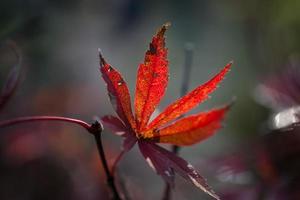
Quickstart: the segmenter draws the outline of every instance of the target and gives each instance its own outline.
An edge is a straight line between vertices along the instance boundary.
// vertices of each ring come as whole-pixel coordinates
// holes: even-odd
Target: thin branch
[[[123,156],[126,152],[125,150],[122,150],[120,154],[118,155],[113,164],[111,169],[111,173],[113,176],[116,172],[116,169],[119,162]]]
[[[171,199],[171,186],[167,183],[166,182],[165,187],[162,200],[167,200]]]
[[[111,175],[115,177],[116,177],[117,169],[118,164],[123,157],[127,151],[123,149],[122,150],[117,157],[114,162],[111,168]],[[123,194],[122,192],[123,198],[125,200],[130,200],[131,198],[129,194],[125,184],[121,177],[120,176],[119,174],[119,181],[118,181],[122,190]]]
[[[188,42],[185,46],[185,62],[183,66],[184,72],[183,71],[182,83],[180,93],[181,96],[185,95],[188,91],[189,83],[191,72],[193,58],[194,52],[194,48],[193,44],[189,43]]]
[[[180,93],[181,96],[183,96],[187,93],[191,72],[192,63],[193,59],[194,48],[193,44],[189,43],[188,42],[185,46],[185,61],[183,67],[184,70],[183,75],[181,88]],[[172,199],[171,194],[171,186],[167,183],[166,182],[165,186],[162,200],[168,200]],[[172,152],[177,155],[179,153],[180,149],[180,147],[176,145],[172,145]]]
[[[59,121],[71,123],[76,124],[84,128],[88,131],[90,132],[91,126],[87,123],[81,120],[71,118],[56,116],[32,116],[28,117],[21,117],[3,121],[0,122],[0,128],[11,126],[18,124],[31,122],[44,121]]]
[[[96,122],[92,124],[92,132],[91,132],[94,136],[97,146],[97,147],[102,164],[106,175],[107,181],[107,183],[111,189],[113,194],[113,200],[121,200],[121,199],[117,190],[115,183],[113,174],[110,173],[109,169],[105,155],[102,143],[101,134],[103,129],[101,124],[97,121]]]
[[[123,194],[123,196],[124,200],[130,200],[132,199],[129,193],[128,192],[126,183],[124,181],[123,177],[122,177],[119,175],[118,181],[120,185],[120,188],[122,188]]]

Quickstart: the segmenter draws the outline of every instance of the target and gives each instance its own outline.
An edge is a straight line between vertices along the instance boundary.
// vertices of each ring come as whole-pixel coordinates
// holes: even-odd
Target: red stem
[[[113,164],[111,170],[111,174],[114,175],[116,171],[117,165],[123,156],[126,152],[125,150],[122,150],[120,154],[118,155]]]
[[[91,128],[91,125],[81,120],[71,118],[55,116],[33,116],[31,117],[21,117],[3,121],[0,122],[0,127],[5,127],[14,125],[22,123],[32,122],[39,121],[60,121],[72,123],[81,126],[90,132]]]

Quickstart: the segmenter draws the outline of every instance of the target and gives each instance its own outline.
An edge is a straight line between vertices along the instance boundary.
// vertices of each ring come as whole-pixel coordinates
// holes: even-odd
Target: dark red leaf
[[[164,157],[159,154],[157,154],[154,152],[149,144],[145,142],[138,142],[140,150],[148,164],[157,174],[161,175],[164,180],[173,187],[174,187],[174,171]]]
[[[173,171],[177,173],[185,179],[192,183],[198,188],[205,192],[215,199],[219,199],[218,195],[213,191],[207,183],[205,179],[194,169],[192,165],[187,162],[173,153],[151,142],[139,141],[139,147],[144,157],[150,166],[151,167],[168,182],[172,182],[172,180],[169,176],[169,173]]]
[[[101,118],[101,122],[103,123],[104,127],[108,127],[111,131],[117,135],[124,137],[123,144],[123,148],[125,151],[129,151],[134,145],[137,141],[137,139],[135,136],[134,132],[132,132],[130,128],[125,127],[125,126],[122,121],[118,118],[110,115],[108,115]]]
[[[101,121],[106,129],[106,126],[109,129],[115,134],[121,136],[126,132],[128,128],[126,128],[126,127],[120,119],[114,116],[111,115],[107,115],[101,118]]]
[[[101,54],[100,55],[100,70],[102,74],[102,76],[107,85],[108,95],[109,93],[110,100],[114,108],[118,115],[126,125],[130,125],[134,130],[136,126],[135,120],[132,113],[130,96],[128,88],[126,83],[119,72],[117,71],[110,65],[105,61]]]

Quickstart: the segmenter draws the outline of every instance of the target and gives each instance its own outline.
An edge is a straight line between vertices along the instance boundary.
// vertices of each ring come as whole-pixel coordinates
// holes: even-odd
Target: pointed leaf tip
[[[135,121],[133,116],[131,107],[129,90],[126,83],[123,78],[121,74],[109,64],[105,61],[101,54],[99,54],[100,58],[100,70],[103,78],[106,83],[107,87],[108,95],[113,106],[116,112],[125,125],[131,126],[131,128],[135,128]]]
[[[100,61],[100,67],[103,67],[106,63],[106,62],[103,56],[102,51],[99,47],[98,49],[98,53]]]
[[[171,22],[167,22],[164,24],[162,25],[165,26],[167,28],[169,28],[171,26]]]
[[[166,31],[171,25],[171,24],[172,23],[168,22],[162,25],[162,26],[157,33],[157,35],[161,36],[160,37],[164,36],[164,35]]]
[[[234,61],[232,59],[229,63],[228,62],[224,68],[229,68],[230,69],[234,63]]]

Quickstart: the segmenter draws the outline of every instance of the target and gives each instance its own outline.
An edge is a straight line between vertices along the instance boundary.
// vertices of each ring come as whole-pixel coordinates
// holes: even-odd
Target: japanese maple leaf
[[[103,78],[106,83],[110,100],[118,116],[104,116],[101,121],[115,133],[121,135],[125,138],[123,145],[124,151],[130,150],[137,141],[137,143],[142,154],[150,166],[170,184],[174,185],[174,171],[217,200],[218,197],[205,181],[191,165],[181,158],[167,150],[157,145],[156,143],[167,143],[175,145],[184,146],[195,144],[213,135],[217,129],[221,128],[221,122],[230,106],[224,106],[219,108],[178,119],[181,116],[208,98],[208,95],[215,90],[218,84],[230,69],[231,63],[227,64],[221,71],[210,80],[204,84],[199,86],[187,94],[171,104],[151,122],[148,121],[164,94],[168,80],[168,71],[167,50],[164,36],[169,24],[163,25],[152,39],[150,46],[145,55],[144,63],[140,64],[138,70],[134,104],[135,111],[134,115],[131,106],[131,100],[128,88],[120,73],[107,63],[100,53],[100,68]]]

